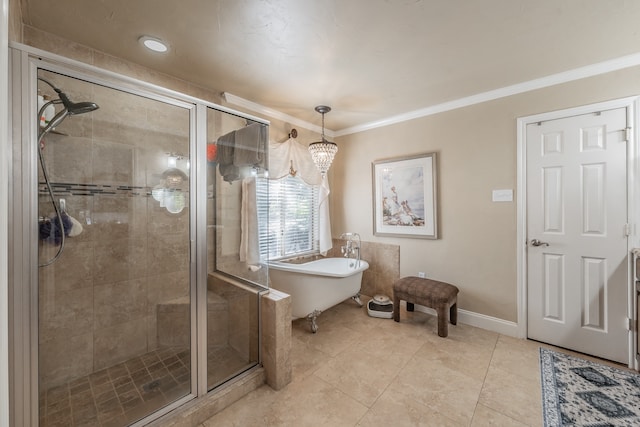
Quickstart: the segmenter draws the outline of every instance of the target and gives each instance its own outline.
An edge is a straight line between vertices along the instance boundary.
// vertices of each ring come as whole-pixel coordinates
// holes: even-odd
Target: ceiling
[[[338,131],[507,86],[640,52],[640,1],[631,0],[235,0],[21,0],[24,23],[70,40],[221,92],[226,92],[314,124],[321,124],[320,115],[313,110],[316,105],[329,105],[334,110],[325,117],[327,128]],[[142,34],[158,37],[170,43],[170,52],[158,55],[144,50],[137,40]]]

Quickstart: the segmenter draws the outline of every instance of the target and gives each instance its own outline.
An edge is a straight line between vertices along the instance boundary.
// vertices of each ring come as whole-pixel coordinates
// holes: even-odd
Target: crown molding
[[[607,73],[631,67],[640,65],[640,53],[629,55],[563,72],[485,92],[451,101],[397,115],[384,119],[367,123],[336,131],[335,136],[337,137],[356,133],[423,117],[473,105],[548,87]]]
[[[262,114],[272,118],[284,121],[293,125],[307,129],[321,134],[323,129],[319,126],[297,118],[279,111],[245,99],[224,91],[222,95],[225,101],[236,106],[245,108],[256,113]],[[335,132],[325,127],[325,135],[332,138],[335,137]]]
[[[640,65],[640,53],[636,53],[562,72],[493,90],[446,102],[396,115],[383,119],[335,131],[330,130],[325,128],[325,134],[333,138],[352,134],[386,126],[486,102],[527,92],[616,71]],[[230,103],[273,118],[279,119],[316,132],[321,133],[321,127],[312,124],[281,112],[225,92],[223,96]]]

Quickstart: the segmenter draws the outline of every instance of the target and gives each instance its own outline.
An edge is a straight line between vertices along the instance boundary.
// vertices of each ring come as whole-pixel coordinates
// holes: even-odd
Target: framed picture
[[[426,153],[412,156],[374,161],[372,165],[373,187],[374,235],[383,236],[412,237],[416,238],[437,239],[437,158],[436,153]]]

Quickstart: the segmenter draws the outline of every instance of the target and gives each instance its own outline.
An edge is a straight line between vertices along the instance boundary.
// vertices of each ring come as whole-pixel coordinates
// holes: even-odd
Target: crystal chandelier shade
[[[322,115],[322,141],[311,143],[308,148],[313,160],[323,177],[324,177],[329,169],[338,150],[338,146],[334,143],[326,140],[324,133],[324,114],[332,110],[327,106],[318,106],[314,109]]]

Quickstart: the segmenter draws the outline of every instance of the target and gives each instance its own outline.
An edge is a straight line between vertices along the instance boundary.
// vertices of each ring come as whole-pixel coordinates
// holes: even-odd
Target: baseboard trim
[[[495,332],[504,335],[512,337],[518,337],[518,327],[517,323],[497,318],[490,316],[461,309],[458,309],[458,322],[461,323]],[[433,309],[419,305],[414,305],[416,311],[422,312],[436,316],[436,311]]]

